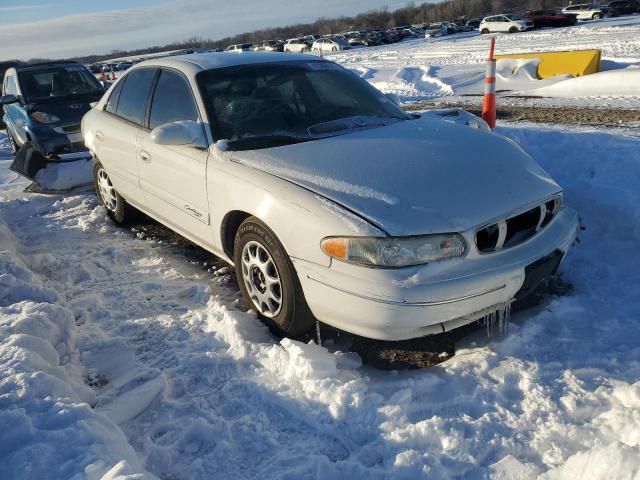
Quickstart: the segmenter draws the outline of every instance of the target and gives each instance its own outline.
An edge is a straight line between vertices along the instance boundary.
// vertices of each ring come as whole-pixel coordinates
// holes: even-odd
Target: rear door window
[[[198,121],[198,113],[195,105],[191,88],[187,82],[180,74],[167,70],[162,70],[154,92],[150,115],[149,128],[152,129],[164,124],[179,121],[191,120]]]
[[[145,122],[146,109],[151,88],[158,70],[146,68],[133,71],[127,75],[118,99],[117,104],[116,114],[121,117],[136,124],[144,126]]]

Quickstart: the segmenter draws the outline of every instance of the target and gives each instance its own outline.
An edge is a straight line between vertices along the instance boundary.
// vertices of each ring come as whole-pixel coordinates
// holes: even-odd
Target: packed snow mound
[[[640,98],[640,69],[634,68],[606,71],[574,78],[566,79],[553,84],[527,91],[527,95],[531,95],[551,97],[609,97]]]
[[[36,173],[35,181],[42,190],[51,191],[64,191],[76,187],[91,184],[93,180],[93,161],[85,159],[60,163],[51,163]]]
[[[541,59],[537,58],[521,59],[503,58],[496,61],[496,90],[517,90],[552,84],[571,77],[570,75],[560,75],[545,79],[538,79],[538,69]]]
[[[0,215],[0,426],[0,479],[68,479],[72,478],[151,479],[151,475],[145,474],[134,451],[123,434],[109,419],[91,410],[97,399],[94,391],[84,384],[77,343],[77,329],[73,313],[62,305],[63,301],[56,292],[44,286],[19,256],[11,234]]]
[[[430,67],[420,66],[422,67],[404,67],[395,71],[379,72],[375,75],[367,69],[361,68],[359,70],[362,77],[368,80],[377,88],[385,93],[395,93],[403,99],[418,99],[439,97],[452,94],[453,90],[451,86],[434,77]]]

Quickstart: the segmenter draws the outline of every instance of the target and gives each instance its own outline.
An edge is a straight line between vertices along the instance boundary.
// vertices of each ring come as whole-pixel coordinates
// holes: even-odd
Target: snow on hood
[[[537,163],[510,140],[500,136],[426,116],[416,120],[401,122],[392,125],[314,141],[269,149],[233,152],[232,160],[288,180],[328,198],[359,214],[392,235],[407,235],[466,230],[543,199],[559,191],[559,187]]]

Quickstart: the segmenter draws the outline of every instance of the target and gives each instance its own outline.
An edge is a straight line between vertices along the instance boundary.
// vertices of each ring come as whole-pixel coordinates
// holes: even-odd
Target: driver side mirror
[[[12,94],[8,94],[0,97],[0,105],[6,105],[14,103],[16,103],[19,101],[17,97],[16,96]]]
[[[190,146],[200,148],[207,148],[207,143],[203,131],[202,124],[191,120],[185,121],[177,121],[161,125],[153,129],[150,135],[151,141],[159,145],[176,146]]]

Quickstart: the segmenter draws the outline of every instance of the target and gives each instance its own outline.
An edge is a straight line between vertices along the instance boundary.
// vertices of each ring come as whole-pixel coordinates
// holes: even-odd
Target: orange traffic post
[[[486,65],[486,71],[484,83],[484,90],[482,112],[482,117],[487,123],[491,129],[494,129],[496,125],[496,100],[495,96],[496,68],[496,60],[494,56],[495,39],[493,36],[490,40],[490,50]]]
[[[111,73],[111,80],[114,81],[116,80],[116,77],[115,72],[112,68]]]

